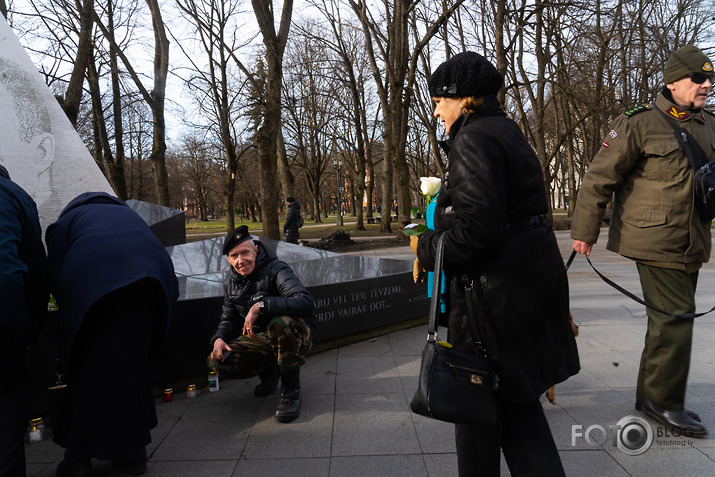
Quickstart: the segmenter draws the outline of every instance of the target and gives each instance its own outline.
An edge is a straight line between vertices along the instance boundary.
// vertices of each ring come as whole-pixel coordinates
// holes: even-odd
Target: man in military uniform
[[[711,61],[701,50],[691,44],[672,53],[664,69],[664,88],[654,104],[636,108],[617,118],[584,177],[577,199],[571,233],[574,251],[588,255],[597,239],[601,222],[607,203],[613,198],[613,209],[607,248],[636,262],[645,301],[672,314],[695,312],[695,293],[699,268],[709,260],[711,249],[710,220],[702,222],[694,204],[693,170],[665,116],[670,116],[696,139],[710,160],[715,160],[715,117],[703,109],[715,78]],[[697,414],[684,408],[692,342],[693,320],[677,318],[647,308],[648,323],[637,383],[635,408],[666,427],[678,428],[693,436],[702,436],[708,433]]]
[[[301,405],[299,371],[313,342],[315,320],[313,316],[314,300],[287,264],[277,258],[273,252],[251,237],[246,225],[234,229],[224,240],[223,253],[232,267],[224,282],[224,305],[218,329],[210,342],[213,349],[208,361],[209,366],[218,370],[223,375],[244,379],[259,375],[261,381],[254,390],[255,395],[261,397],[269,395],[276,391],[280,376],[281,390],[275,417],[279,422],[290,422],[298,417]]]

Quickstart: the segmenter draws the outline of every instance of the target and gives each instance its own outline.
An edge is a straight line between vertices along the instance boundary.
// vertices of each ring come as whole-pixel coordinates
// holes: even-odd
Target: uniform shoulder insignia
[[[641,105],[631,109],[623,113],[628,117],[630,117],[636,114],[640,113],[644,111],[650,110],[654,107],[653,106],[652,104],[644,104],[646,105]]]

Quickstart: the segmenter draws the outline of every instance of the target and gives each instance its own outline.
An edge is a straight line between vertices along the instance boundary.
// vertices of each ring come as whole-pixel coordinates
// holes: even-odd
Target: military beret
[[[484,57],[474,52],[467,51],[456,55],[441,64],[430,77],[428,83],[430,95],[434,97],[481,97],[497,93],[502,86],[504,79],[501,73]]]
[[[229,251],[239,244],[244,242],[253,238],[249,233],[248,228],[245,224],[236,228],[230,233],[225,238],[222,251],[223,255],[228,255]]]
[[[697,47],[693,45],[688,45],[679,49],[672,53],[666,63],[664,71],[664,84],[672,83],[694,72],[713,73],[713,66],[709,58]]]

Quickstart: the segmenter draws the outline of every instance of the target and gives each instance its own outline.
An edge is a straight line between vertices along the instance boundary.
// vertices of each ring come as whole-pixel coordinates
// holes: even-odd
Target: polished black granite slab
[[[140,215],[149,226],[152,231],[159,239],[162,244],[166,247],[186,243],[185,214],[183,211],[162,206],[133,199],[126,200],[127,205]]]

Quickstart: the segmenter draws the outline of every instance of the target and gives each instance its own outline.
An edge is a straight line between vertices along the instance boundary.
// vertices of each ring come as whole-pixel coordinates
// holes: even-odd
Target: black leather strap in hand
[[[715,306],[706,312],[700,313],[688,313],[676,314],[668,312],[659,307],[650,304],[641,298],[617,284],[602,274],[593,264],[588,256],[584,255],[590,266],[603,281],[626,296],[646,307],[661,313],[671,316],[684,319],[693,319],[715,311]],[[571,255],[567,264],[567,271],[577,252],[574,250]]]

